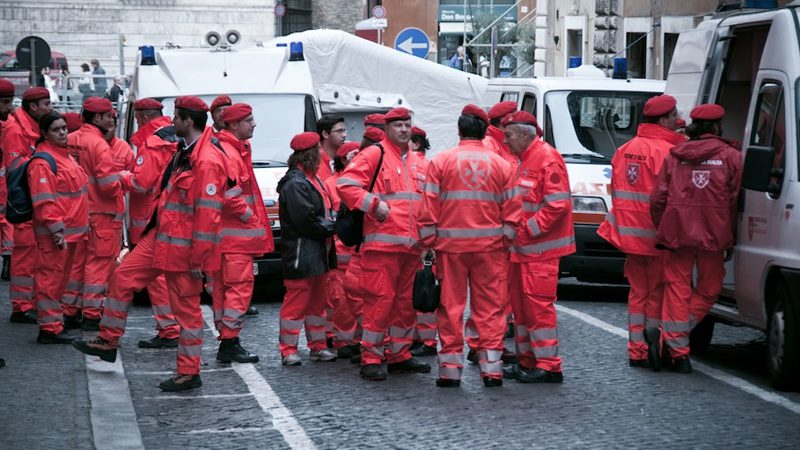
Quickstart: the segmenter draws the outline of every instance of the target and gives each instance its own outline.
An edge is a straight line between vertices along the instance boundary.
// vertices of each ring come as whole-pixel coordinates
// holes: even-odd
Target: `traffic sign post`
[[[423,30],[413,27],[408,27],[399,32],[395,39],[394,48],[405,53],[425,59],[430,51],[430,40]]]
[[[377,5],[372,8],[372,17],[380,19],[386,17],[386,8],[381,5]]]
[[[30,70],[30,86],[36,86],[37,74],[36,72],[37,68],[50,67],[51,51],[49,46],[45,40],[36,36],[28,36],[19,41],[16,48],[16,57],[21,68]]]

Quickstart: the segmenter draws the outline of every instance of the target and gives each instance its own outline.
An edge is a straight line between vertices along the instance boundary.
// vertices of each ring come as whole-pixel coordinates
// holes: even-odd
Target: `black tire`
[[[707,315],[704,319],[693,328],[690,334],[690,350],[691,354],[702,354],[706,352],[712,340],[716,320],[711,315]]]
[[[798,308],[800,299],[793,299],[786,285],[782,281],[770,292],[774,298],[774,305],[769,312],[767,334],[767,364],[769,369],[771,385],[778,390],[790,390],[796,388],[800,385],[800,317]]]

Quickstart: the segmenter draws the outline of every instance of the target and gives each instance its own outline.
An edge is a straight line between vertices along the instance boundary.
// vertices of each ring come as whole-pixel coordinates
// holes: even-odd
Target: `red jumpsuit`
[[[439,353],[439,379],[460,380],[463,367],[464,332],[462,325],[469,284],[471,312],[479,335],[479,362],[482,377],[500,379],[502,375],[503,340],[506,328],[505,311],[507,300],[507,248],[514,239],[521,216],[521,201],[514,188],[515,175],[511,166],[476,140],[462,140],[458,146],[440,154],[430,163],[424,188],[424,195],[419,220],[419,235],[424,245],[433,247],[436,251],[442,279],[440,304],[437,312],[442,349]]]
[[[630,284],[628,311],[628,325],[629,329],[628,352],[630,360],[646,360],[648,347],[644,335],[645,328],[657,329],[660,325],[663,296],[663,266],[664,252],[655,248],[655,227],[650,216],[650,195],[655,187],[657,175],[670,148],[686,140],[684,136],[659,125],[646,123],[639,126],[635,137],[617,150],[612,161],[612,209],[598,230],[598,234],[626,254],[625,274]]]
[[[38,251],[34,237],[32,221],[14,225],[13,248],[11,255],[10,286],[10,296],[13,312],[24,312],[35,308],[34,295],[34,271],[38,256]],[[36,140],[40,137],[38,123],[22,109],[18,109],[14,116],[10,116],[5,124],[2,137],[3,164],[9,171],[28,160],[33,152]]]
[[[54,175],[48,162],[42,159],[34,159],[28,166],[29,187],[34,208],[33,221],[36,242],[41,256],[37,262],[35,270],[35,298],[37,306],[37,319],[41,330],[53,334],[60,334],[63,330],[63,314],[72,315],[77,314],[77,304],[60,304],[72,264],[79,264],[85,257],[85,248],[88,235],[88,201],[87,188],[88,178],[84,171],[69,155],[66,147],[58,147],[47,142],[42,142],[36,152],[46,152],[54,158],[57,170]],[[53,241],[52,234],[61,231],[67,244],[67,249],[58,248]]]
[[[521,154],[516,188],[522,192],[522,223],[511,250],[510,296],[516,323],[516,340],[519,363],[525,369],[539,368],[551,372],[562,372],[562,361],[558,355],[557,318],[555,307],[558,279],[559,257],[575,252],[575,243],[569,182],[565,164],[559,152],[539,138],[535,138],[531,145]]]
[[[6,164],[0,164],[0,255],[12,255],[14,228],[5,218],[5,214],[7,199],[6,168]],[[3,132],[6,122],[0,122],[0,149],[2,149],[2,141]],[[0,158],[5,155],[0,153]]]
[[[221,223],[221,269],[213,273],[213,308],[216,328],[219,332],[219,339],[237,338],[242,328],[243,319],[251,300],[254,280],[253,258],[274,251],[274,246],[271,228],[269,227],[266,210],[252,166],[252,154],[250,143],[240,141],[229,130],[223,130],[216,134],[228,158],[227,179],[235,181],[236,185],[225,192],[225,205],[222,210]]]
[[[698,139],[675,146],[667,157],[659,174],[651,205],[652,218],[657,227],[656,242],[659,247],[669,249],[664,271],[665,292],[662,313],[662,338],[673,358],[689,356],[689,335],[692,327],[703,319],[715,302],[721,290],[724,277],[724,252],[734,246],[737,223],[737,204],[743,164],[741,153],[716,135],[704,134]],[[697,272],[696,286],[692,288],[692,276],[696,265]]]
[[[411,302],[411,296],[414,276],[419,264],[420,249],[415,219],[421,198],[419,186],[412,178],[410,165],[412,158],[404,157],[400,148],[388,139],[384,139],[381,143],[385,151],[382,167],[372,192],[366,192],[378,165],[381,150],[376,146],[368,147],[356,155],[337,182],[338,192],[343,202],[350,208],[364,210],[364,241],[361,247],[361,266],[359,283],[364,294],[362,347],[361,365],[381,364],[385,360],[389,363],[398,363],[411,358],[410,349],[413,338],[416,315]],[[380,222],[372,215],[382,199],[389,205],[390,213],[384,222]],[[389,332],[389,349],[384,354],[384,335]]]

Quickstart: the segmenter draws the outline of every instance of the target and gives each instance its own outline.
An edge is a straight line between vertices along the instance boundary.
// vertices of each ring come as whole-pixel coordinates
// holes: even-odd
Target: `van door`
[[[709,57],[709,51],[716,29],[712,24],[704,24],[703,28],[682,32],[679,37],[669,70],[665,89],[665,93],[677,98],[679,114],[683,117],[688,117],[689,112],[696,104],[707,61]]]

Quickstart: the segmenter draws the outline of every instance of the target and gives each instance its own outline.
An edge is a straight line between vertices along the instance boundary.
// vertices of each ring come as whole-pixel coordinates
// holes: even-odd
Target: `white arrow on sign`
[[[397,45],[397,48],[406,53],[412,54],[414,49],[426,49],[429,45],[425,43],[414,43],[413,38],[409,38]]]

